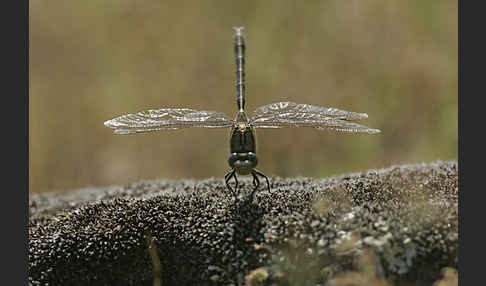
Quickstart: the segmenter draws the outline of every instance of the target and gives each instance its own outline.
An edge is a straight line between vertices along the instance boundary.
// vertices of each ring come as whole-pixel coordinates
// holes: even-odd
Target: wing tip
[[[135,133],[131,131],[126,129],[120,129],[115,122],[111,119],[104,122],[104,126],[114,129],[113,132],[115,134],[126,134]]]
[[[368,130],[367,133],[370,134],[377,134],[381,133],[381,130],[377,129],[372,129],[372,128]]]
[[[104,126],[109,127],[111,128],[112,126],[112,120],[108,120],[104,122]]]

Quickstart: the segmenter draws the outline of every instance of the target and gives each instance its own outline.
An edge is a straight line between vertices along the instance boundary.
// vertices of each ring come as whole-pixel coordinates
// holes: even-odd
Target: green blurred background
[[[305,129],[258,130],[259,169],[269,176],[298,176],[323,177],[404,163],[458,159],[458,67],[457,1],[448,0],[248,1],[147,1],[124,0],[46,1],[30,0],[30,192],[60,191],[91,186],[120,185],[143,179],[167,178],[171,179],[221,177],[228,171],[228,130],[198,128],[147,134],[115,135],[102,122],[117,116],[153,108],[178,107],[223,111],[233,117],[236,110],[235,103],[233,43],[233,26],[245,26],[247,35],[246,79],[247,83],[247,109],[250,114],[261,105],[285,100],[369,113],[369,118],[362,124],[383,130],[379,135],[360,135]]]

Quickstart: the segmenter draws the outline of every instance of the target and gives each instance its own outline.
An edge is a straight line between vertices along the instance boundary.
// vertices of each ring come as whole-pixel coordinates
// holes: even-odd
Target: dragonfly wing
[[[299,104],[292,102],[279,102],[262,106],[256,109],[250,120],[253,127],[258,128],[271,128],[294,127],[310,127],[323,130],[328,129],[345,132],[358,133],[367,133],[372,134],[381,132],[380,130],[367,127],[350,121],[354,121],[367,118],[369,116],[365,113],[359,113],[332,108],[316,106],[305,104]]]
[[[115,134],[126,134],[178,129],[192,127],[221,128],[225,128],[233,126],[233,120],[231,119],[224,113],[215,111],[201,111],[185,108],[162,108],[164,109],[150,110],[132,114],[128,114],[120,116],[105,122],[104,125],[114,129]]]

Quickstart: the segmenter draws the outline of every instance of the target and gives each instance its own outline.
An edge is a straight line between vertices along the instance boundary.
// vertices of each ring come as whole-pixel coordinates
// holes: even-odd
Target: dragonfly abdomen
[[[238,109],[243,111],[245,103],[245,42],[244,27],[234,27],[235,32],[234,35],[234,49],[236,64],[236,81],[237,101]]]

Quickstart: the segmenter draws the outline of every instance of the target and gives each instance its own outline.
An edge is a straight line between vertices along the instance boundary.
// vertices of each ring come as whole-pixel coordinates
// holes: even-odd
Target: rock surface
[[[261,189],[250,202],[251,183],[250,179],[240,179],[241,196],[236,201],[227,191],[221,178],[216,179],[175,181],[160,180],[140,182],[125,186],[85,189],[63,194],[52,193],[31,195],[29,203],[29,282],[33,285],[154,285],[154,277],[159,278],[163,285],[243,285],[430,285],[458,267],[458,170],[456,161],[440,162],[426,164],[404,165],[323,179],[300,178],[271,178],[272,193]]]

